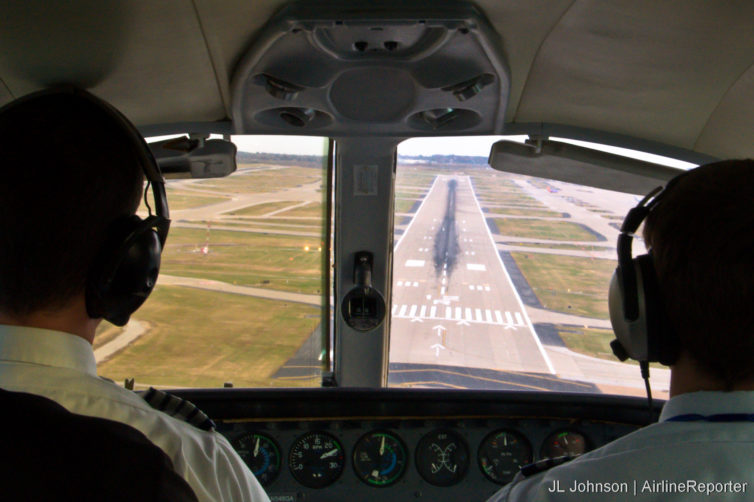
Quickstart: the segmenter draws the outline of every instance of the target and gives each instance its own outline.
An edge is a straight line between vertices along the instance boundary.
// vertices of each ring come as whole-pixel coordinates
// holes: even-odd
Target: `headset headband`
[[[655,188],[649,193],[633,208],[627,214],[621,226],[617,244],[619,278],[623,289],[623,311],[626,321],[634,321],[638,319],[640,314],[638,300],[635,266],[633,261],[632,242],[636,231],[649,214],[686,173],[682,173],[670,180],[664,188],[660,186]]]

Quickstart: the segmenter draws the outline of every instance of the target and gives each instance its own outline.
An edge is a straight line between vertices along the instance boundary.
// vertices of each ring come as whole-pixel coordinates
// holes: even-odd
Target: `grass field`
[[[600,319],[609,319],[607,293],[610,279],[617,263],[613,260],[594,259],[538,253],[511,252],[511,254],[539,300],[546,309],[576,315]]]
[[[324,209],[322,203],[320,202],[309,201],[304,205],[279,213],[275,216],[284,217],[316,217],[322,219],[324,218]]]
[[[137,384],[186,387],[217,387],[230,380],[238,387],[258,387],[302,385],[319,386],[319,381],[278,381],[271,377],[300,347],[319,323],[320,311],[317,307],[179,287],[159,286],[134,318],[147,320],[152,329],[99,366],[99,374],[120,383],[126,378],[134,377]],[[314,354],[312,362],[316,364],[318,354]]]
[[[586,328],[577,326],[563,325],[556,325],[555,328],[559,336],[570,350],[597,358],[618,362],[618,360],[613,354],[609,344],[615,337],[613,330],[594,328]],[[654,368],[666,368],[665,366],[655,363],[649,365]],[[639,363],[630,359],[624,362],[638,366]]]
[[[395,200],[395,209],[394,209],[396,213],[405,213],[409,212],[414,205],[419,199],[400,198]]]
[[[227,201],[230,199],[226,197],[219,197],[196,195],[195,193],[174,191],[169,189],[167,191],[167,196],[170,209],[174,210],[191,209]]]
[[[547,217],[562,218],[562,213],[543,209],[524,208],[516,207],[518,208],[509,207],[504,208],[490,208],[490,213],[505,215],[518,216]]]
[[[315,237],[291,236],[221,230],[212,230],[209,235],[209,252],[206,256],[198,250],[205,245],[208,231],[201,229],[175,228],[171,230],[163,256],[162,274],[213,279],[234,284],[319,295],[321,290],[322,256],[317,250],[322,244],[321,240]]]
[[[576,245],[572,244],[568,244],[536,242],[506,242],[503,244],[510,246],[530,247],[561,250],[572,250],[590,252],[599,252],[604,251],[615,252],[615,249],[609,246]]]
[[[261,216],[266,214],[293,206],[300,203],[300,201],[276,201],[272,202],[268,202],[251,205],[244,208],[235,210],[224,214],[242,216]]]
[[[579,225],[568,221],[560,221],[520,219],[493,218],[498,228],[501,235],[522,237],[529,238],[539,238],[547,240],[580,241],[598,241],[597,237]]]
[[[323,182],[324,178],[324,170],[314,168],[294,167],[273,167],[248,174],[226,178],[208,179],[196,183],[196,187],[201,187],[218,190],[230,194],[242,194],[272,192],[285,188],[291,188],[310,183]]]

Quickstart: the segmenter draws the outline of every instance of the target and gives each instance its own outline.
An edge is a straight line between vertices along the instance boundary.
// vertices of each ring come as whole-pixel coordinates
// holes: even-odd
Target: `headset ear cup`
[[[631,292],[625,291],[621,282],[621,273],[619,269],[615,271],[612,278],[608,297],[610,318],[616,338],[622,347],[625,356],[640,361],[648,360],[650,356],[647,323],[647,315],[644,290],[643,276],[641,266],[638,261],[641,256],[632,260],[632,271],[635,275],[636,288]],[[624,297],[628,293],[636,296],[635,300],[638,306],[638,317],[634,319],[627,319],[624,309]]]
[[[650,253],[635,258],[636,268],[641,272],[643,299],[639,298],[644,305],[644,312],[646,312],[647,345],[648,360],[666,365],[674,364],[677,359],[679,351],[679,345],[676,334],[670,325],[666,312],[663,299],[660,290],[653,258]]]
[[[87,286],[87,310],[90,317],[106,319],[115,325],[122,326],[128,322],[130,315],[142,305],[151,292],[156,282],[160,266],[161,246],[160,241],[149,220],[142,220],[136,215],[117,220],[111,226],[108,238],[90,273]]]

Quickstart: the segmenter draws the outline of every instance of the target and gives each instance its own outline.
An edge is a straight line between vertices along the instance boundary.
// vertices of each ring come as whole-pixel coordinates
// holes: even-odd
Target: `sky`
[[[526,136],[467,136],[463,137],[413,138],[405,141],[399,145],[398,154],[411,156],[439,154],[443,155],[488,156],[492,144],[498,140],[505,139],[523,142]],[[240,151],[275,153],[284,153],[304,155],[321,155],[326,152],[327,138],[304,136],[231,136]],[[695,164],[627,149],[561,138],[550,138],[557,140],[638,159],[683,169],[695,168]],[[147,138],[149,142],[170,137]]]

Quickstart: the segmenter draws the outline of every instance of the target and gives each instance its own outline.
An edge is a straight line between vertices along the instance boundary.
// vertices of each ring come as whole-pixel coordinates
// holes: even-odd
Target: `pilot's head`
[[[14,103],[0,110],[0,256],[0,313],[22,320],[37,312],[55,312],[82,298],[93,259],[104,242],[106,229],[119,216],[135,214],[142,193],[144,176],[131,142],[113,120],[94,102],[74,93],[60,93],[40,96]]]
[[[675,329],[680,340],[680,346],[702,372],[720,382],[729,390],[754,380],[754,276],[754,164],[753,160],[731,160],[704,165],[682,176],[645,219],[644,240],[652,251],[660,289],[670,323]]]

